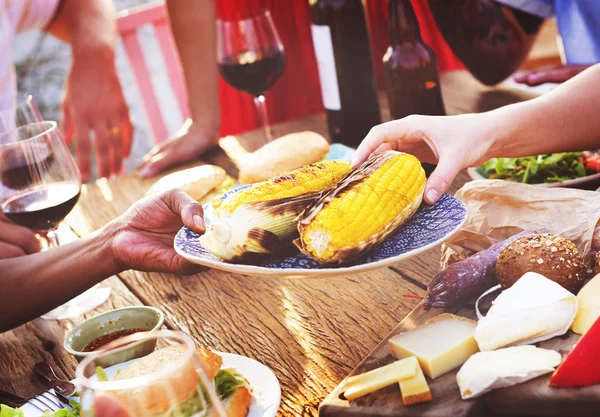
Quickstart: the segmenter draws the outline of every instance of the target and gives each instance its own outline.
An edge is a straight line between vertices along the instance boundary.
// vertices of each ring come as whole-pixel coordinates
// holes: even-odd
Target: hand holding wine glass
[[[37,232],[46,237],[49,248],[58,246],[59,242],[56,230],[59,224],[75,206],[79,198],[81,186],[81,176],[70,152],[64,142],[56,122],[44,121],[23,125],[0,135],[0,206],[5,217],[17,225],[28,228],[33,232]],[[104,302],[110,294],[110,288],[95,288],[44,316],[49,319],[73,317],[96,307]],[[10,239],[17,240],[16,227],[4,232],[12,233]]]
[[[34,253],[38,252],[42,249],[42,245],[36,236],[35,232],[25,227],[13,223],[0,213],[0,259],[12,258]]]
[[[46,232],[50,248],[58,245],[58,238],[55,232],[58,225],[72,209],[78,200],[81,186],[81,179],[79,172],[55,122],[38,122],[25,125],[0,135],[0,202],[4,215],[13,222],[36,231]]]
[[[217,20],[217,39],[218,43],[217,54],[219,70],[224,80],[230,85],[238,90],[244,91],[252,95],[268,141],[272,140],[268,120],[264,94],[267,90],[271,88],[281,76],[285,68],[285,51],[269,12],[265,11],[258,16],[233,22]]]

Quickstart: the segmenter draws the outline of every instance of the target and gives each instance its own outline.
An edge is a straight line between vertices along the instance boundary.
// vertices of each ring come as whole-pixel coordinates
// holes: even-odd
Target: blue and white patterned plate
[[[276,259],[268,258],[254,264],[236,264],[224,262],[204,248],[199,241],[200,235],[184,226],[175,237],[174,248],[178,253],[189,261],[223,271],[265,277],[282,277],[291,278],[333,276],[357,273],[392,265],[418,254],[443,242],[458,231],[467,218],[467,209],[465,203],[448,194],[444,194],[434,206],[423,204],[411,219],[406,222],[397,232],[387,237],[385,241],[364,257],[341,266],[323,265],[301,253]],[[247,187],[243,186],[227,192],[218,198],[223,199]],[[208,226],[211,219],[207,217],[205,220]]]

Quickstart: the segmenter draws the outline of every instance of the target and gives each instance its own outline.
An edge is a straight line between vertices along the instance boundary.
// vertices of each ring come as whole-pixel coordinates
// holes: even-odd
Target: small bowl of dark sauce
[[[80,361],[87,356],[106,349],[115,350],[112,354],[104,356],[104,362],[98,366],[106,367],[129,360],[147,355],[154,350],[156,341],[151,339],[138,343],[119,343],[119,340],[136,333],[150,332],[161,328],[164,321],[164,314],[156,308],[145,306],[136,306],[117,309],[101,314],[85,321],[71,330],[65,337],[63,347]]]

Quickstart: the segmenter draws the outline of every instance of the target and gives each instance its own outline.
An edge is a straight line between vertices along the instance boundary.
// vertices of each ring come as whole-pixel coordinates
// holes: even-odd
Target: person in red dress
[[[186,78],[192,118],[184,128],[174,136],[158,145],[148,153],[140,167],[141,176],[151,176],[171,166],[198,158],[202,153],[215,146],[219,137],[238,134],[258,128],[260,124],[252,97],[229,86],[217,75],[214,22],[215,17],[230,21],[248,18],[266,9],[270,11],[286,52],[286,67],[281,79],[266,93],[269,122],[274,123],[302,117],[323,111],[318,71],[312,43],[308,0],[213,0],[208,7],[206,0],[194,0],[186,3],[186,8],[175,8],[175,0],[167,1],[172,28]],[[437,28],[433,17],[425,0],[412,0],[424,40],[437,54],[440,73],[463,68],[462,64],[454,55]],[[366,0],[366,9],[371,35],[372,51],[378,87],[383,88],[382,58],[388,45],[387,24],[388,0]]]

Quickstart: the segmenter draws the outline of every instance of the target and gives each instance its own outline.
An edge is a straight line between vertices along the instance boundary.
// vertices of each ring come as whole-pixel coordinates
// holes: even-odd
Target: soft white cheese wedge
[[[494,302],[487,315],[479,320],[475,333],[475,338],[481,351],[488,351],[510,346],[536,343],[566,333],[571,325],[577,312],[578,302],[576,296],[556,283],[539,274],[530,272],[524,275],[511,287],[500,294]]]
[[[543,349],[532,346],[518,346],[487,352],[479,352],[470,357],[461,368],[456,376],[462,398],[467,399],[479,396],[494,389],[515,385],[554,371],[555,367],[561,363],[561,356],[557,351]]]

